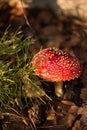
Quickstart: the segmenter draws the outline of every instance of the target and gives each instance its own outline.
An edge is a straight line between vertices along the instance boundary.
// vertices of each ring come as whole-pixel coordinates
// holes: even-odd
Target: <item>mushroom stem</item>
[[[64,93],[63,88],[63,82],[61,80],[60,82],[56,82],[54,85],[55,89],[55,93],[58,97],[62,97]]]

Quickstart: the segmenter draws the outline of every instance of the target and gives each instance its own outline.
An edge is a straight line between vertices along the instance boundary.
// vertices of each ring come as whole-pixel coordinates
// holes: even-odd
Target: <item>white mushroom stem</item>
[[[63,88],[63,82],[61,80],[60,82],[56,82],[54,85],[55,89],[55,93],[58,97],[62,97],[64,93]]]

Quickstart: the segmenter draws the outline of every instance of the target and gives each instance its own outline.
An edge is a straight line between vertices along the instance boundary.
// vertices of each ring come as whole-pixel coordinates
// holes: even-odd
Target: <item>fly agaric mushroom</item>
[[[39,76],[39,77],[52,82],[56,82],[55,88],[55,92],[57,96],[63,96],[63,91],[62,87],[63,85],[63,81],[68,81],[72,79],[77,78],[79,77],[82,71],[82,66],[78,58],[72,53],[66,50],[63,50],[55,48],[47,48],[45,49],[44,49],[37,53],[32,60],[32,65],[34,68],[34,70],[37,76]]]

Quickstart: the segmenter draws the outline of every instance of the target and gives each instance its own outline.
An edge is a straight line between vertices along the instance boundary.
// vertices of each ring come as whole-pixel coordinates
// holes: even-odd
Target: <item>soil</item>
[[[3,33],[8,26],[8,25],[12,25],[11,26],[10,32],[15,32],[20,25],[21,25],[23,33],[25,39],[27,36],[31,36],[36,39],[36,40],[35,44],[30,47],[30,51],[34,54],[40,50],[41,46],[44,48],[51,47],[55,47],[63,49],[68,49],[74,52],[75,54],[80,60],[83,66],[83,71],[81,76],[77,79],[72,80],[67,82],[64,82],[64,96],[60,98],[55,95],[54,91],[52,86],[55,85],[52,83],[42,84],[42,86],[46,88],[48,87],[47,94],[52,97],[52,101],[48,101],[45,99],[47,103],[38,105],[37,105],[36,101],[28,110],[24,110],[23,113],[19,113],[17,110],[5,111],[1,113],[0,120],[0,130],[29,130],[33,129],[42,130],[87,130],[87,28],[86,24],[79,20],[71,16],[66,16],[62,14],[60,15],[56,15],[49,7],[39,8],[25,8],[23,14],[23,10],[20,8],[16,8],[15,6],[11,7],[7,3],[5,4],[2,3],[0,6],[0,38],[3,34]]]

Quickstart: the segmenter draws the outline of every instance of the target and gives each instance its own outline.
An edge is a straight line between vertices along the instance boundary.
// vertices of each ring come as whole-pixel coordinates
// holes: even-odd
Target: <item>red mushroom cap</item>
[[[34,68],[34,70],[36,74],[37,75],[42,78],[46,80],[54,82],[54,81],[58,82],[59,81],[64,81],[73,79],[79,77],[82,71],[82,67],[81,63],[80,63],[78,58],[72,53],[68,51],[54,48],[46,48],[48,49],[44,49],[37,53],[34,57],[32,61],[32,65]]]

